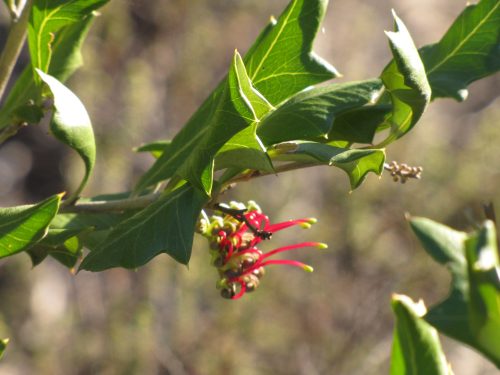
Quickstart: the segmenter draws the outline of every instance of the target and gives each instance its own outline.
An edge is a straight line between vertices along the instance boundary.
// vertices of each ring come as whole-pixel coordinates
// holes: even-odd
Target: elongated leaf
[[[440,344],[437,331],[422,318],[425,313],[425,307],[422,301],[415,303],[408,297],[403,295],[393,295],[392,300],[392,307],[396,320],[391,360],[391,375],[411,374],[440,375],[451,375],[452,372],[448,365]]]
[[[76,95],[55,78],[37,70],[38,75],[48,87],[54,99],[54,112],[50,127],[52,132],[57,139],[74,149],[81,157],[85,165],[86,172],[78,189],[67,199],[70,201],[78,196],[85,186],[92,172],[95,163],[96,151],[94,135],[90,119],[85,108]]]
[[[31,58],[33,68],[39,69],[48,74],[52,56],[54,37],[63,27],[79,21],[86,17],[93,11],[105,4],[109,0],[34,0],[30,17],[30,21],[28,31],[28,39]]]
[[[328,0],[292,0],[277,21],[273,20],[263,31],[246,55],[244,61],[251,80],[257,89],[275,106],[305,88],[338,76],[336,69],[317,56],[312,51],[313,41],[318,31],[328,4]]]
[[[7,339],[1,339],[0,342],[0,359],[1,359],[6,348],[9,341],[8,337]]]
[[[164,196],[157,201],[133,216],[117,225],[110,233],[106,241],[88,255],[81,264],[80,269],[92,271],[100,271],[114,267],[137,268],[161,253],[167,253],[180,263],[187,264],[190,258],[193,233],[202,207],[208,199],[189,184],[184,186]]]
[[[393,15],[395,22],[395,32],[386,32],[394,58],[392,62],[386,67],[382,73],[381,78],[391,98],[393,105],[393,112],[388,122],[391,132],[388,138],[378,146],[384,146],[406,134],[415,124],[421,116],[430,100],[431,94],[431,90],[426,75],[424,67],[417,50],[409,33],[402,21],[401,21],[393,11]]]
[[[150,152],[153,157],[158,158],[165,152],[168,152],[168,147],[170,146],[171,142],[170,140],[158,140],[160,141],[155,141],[150,143],[144,144],[134,149],[134,151],[139,152]]]
[[[62,194],[60,194],[49,198],[35,205],[13,207],[11,208],[0,208],[0,258],[7,257],[22,251],[42,239],[46,234],[50,223],[56,214],[58,210]]]
[[[175,173],[191,182],[198,188],[210,195],[213,179],[213,159],[218,150],[232,137],[240,131],[258,122],[261,116],[273,107],[255,90],[250,82],[240,55],[236,51],[228,77],[226,86],[221,91],[217,91],[213,101],[210,105],[210,114],[199,133],[195,137],[188,140],[183,137],[188,133],[181,131],[169,146],[168,152],[160,157],[152,168],[142,178],[138,186],[139,190],[164,178],[170,177]]]
[[[258,96],[264,96],[271,104],[277,104],[306,87],[333,78],[337,74],[334,68],[315,56],[311,51],[313,41],[325,12],[327,0],[292,0],[281,16],[266,27],[246,55],[244,60],[249,67],[246,75],[251,87],[252,78],[258,81]],[[203,187],[208,194],[212,178],[211,167],[217,151],[242,128],[237,125],[241,120],[234,118],[234,109],[230,109],[229,114],[221,114],[221,110],[225,111],[223,104],[228,102],[230,87],[236,95],[234,72],[233,68],[233,83],[228,83],[229,75],[208,98],[173,140],[168,155],[162,155],[138,183],[135,191],[142,191],[147,187],[171,177],[179,171],[183,171],[182,176],[188,176],[193,184]],[[200,171],[201,160],[207,165]],[[218,131],[213,130],[215,123],[218,127]],[[189,155],[191,159],[183,166]]]
[[[37,103],[39,98],[39,91],[33,77],[33,69],[27,66],[16,81],[13,87],[9,92],[4,104],[0,110],[0,129],[12,124],[17,124],[25,122],[30,123],[38,123],[43,116],[43,112]],[[56,35],[52,47],[52,60],[49,66],[49,74],[54,77],[63,82],[78,68],[82,65],[82,59],[80,49],[94,18],[92,13],[82,20],[65,27]],[[38,117],[34,118],[31,114],[33,110],[37,110]]]
[[[496,0],[480,0],[478,4],[468,5],[463,12],[459,15],[450,28],[438,43],[423,47],[420,52],[432,90],[432,98],[443,97],[451,97],[461,101],[465,100],[468,94],[467,87],[470,83],[500,70],[500,2]]]
[[[265,118],[259,127],[257,132],[259,136],[266,145],[274,144],[280,142],[295,140],[313,140],[321,137],[326,141],[336,116],[343,112],[361,107],[375,99],[383,86],[379,79],[365,81],[342,84],[333,84],[305,91],[294,96]]]
[[[494,233],[494,228],[491,222],[487,222],[479,232],[470,234],[455,231],[443,225],[424,218],[413,218],[410,223],[413,230],[421,242],[424,248],[434,259],[448,268],[452,276],[450,294],[446,299],[431,308],[424,318],[441,332],[471,346],[476,349],[500,367],[500,338],[498,334],[500,325],[500,281],[497,277],[500,273]]]
[[[381,149],[347,149],[335,147],[330,145],[312,142],[296,142],[296,148],[284,155],[280,155],[277,159],[280,160],[300,162],[306,164],[331,165],[342,169],[348,174],[352,190],[359,187],[368,173],[373,172],[379,175],[382,173],[385,159],[385,152]]]

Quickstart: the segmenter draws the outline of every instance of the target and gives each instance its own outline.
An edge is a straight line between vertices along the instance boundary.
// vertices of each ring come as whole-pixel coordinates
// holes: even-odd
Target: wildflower
[[[309,272],[313,271],[312,267],[296,260],[280,259],[271,259],[273,255],[305,247],[327,248],[325,244],[317,242],[305,242],[282,247],[264,253],[257,247],[262,241],[271,239],[273,233],[297,225],[308,229],[317,220],[312,218],[291,220],[271,225],[269,218],[263,214],[255,202],[250,201],[247,207],[237,202],[231,202],[229,206],[219,205],[215,208],[224,216],[215,215],[210,218],[206,217],[201,220],[200,231],[210,240],[211,263],[217,268],[220,278],[217,283],[217,288],[221,290],[221,295],[226,298],[235,299],[241,298],[245,293],[255,290],[260,285],[260,280],[265,273],[265,267],[272,265],[287,265],[301,268]]]

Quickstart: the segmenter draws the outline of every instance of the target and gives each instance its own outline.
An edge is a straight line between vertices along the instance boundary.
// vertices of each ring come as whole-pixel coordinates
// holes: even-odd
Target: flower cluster
[[[264,274],[266,266],[280,264],[299,267],[309,272],[313,271],[312,267],[303,263],[294,260],[270,259],[274,255],[299,248],[307,247],[326,248],[325,244],[317,242],[305,242],[278,248],[268,252],[264,253],[257,247],[262,241],[270,239],[273,233],[289,227],[297,225],[307,228],[317,221],[311,218],[286,221],[281,223],[271,224],[268,217],[264,215],[256,203],[251,200],[246,207],[242,203],[232,202],[228,205],[216,205],[216,215],[210,217],[204,216],[200,222],[200,232],[210,240],[211,264],[217,268],[220,277],[217,283],[217,288],[221,290],[221,294],[224,298],[237,299],[241,297],[246,293],[254,290],[260,285],[260,280]]]

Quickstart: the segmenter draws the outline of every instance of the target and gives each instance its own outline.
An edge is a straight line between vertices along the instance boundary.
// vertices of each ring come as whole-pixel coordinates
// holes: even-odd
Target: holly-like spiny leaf
[[[438,335],[436,330],[422,318],[426,311],[423,301],[415,304],[409,297],[402,295],[393,295],[392,300],[392,307],[396,320],[391,359],[390,375],[411,374],[442,375],[452,375],[452,371],[448,365],[441,346]]]
[[[428,83],[424,67],[417,50],[409,33],[406,27],[393,11],[393,15],[395,22],[395,32],[386,32],[394,58],[392,62],[383,70],[381,77],[385,87],[391,98],[393,106],[393,112],[387,122],[390,129],[390,135],[379,146],[384,146],[401,137],[409,131],[414,126],[421,116],[430,100],[431,94],[431,89]]]
[[[42,239],[46,234],[50,223],[56,214],[58,210],[62,194],[51,197],[35,205],[20,206],[8,208],[0,208],[0,258],[10,256],[20,252],[26,249]]]
[[[113,267],[136,268],[143,265],[156,256],[162,253],[167,253],[180,263],[187,264],[190,258],[193,234],[201,209],[207,200],[206,196],[189,184],[186,184],[180,188],[163,196],[157,201],[116,226],[110,232],[107,239],[103,242],[83,260],[80,269],[97,272]]]
[[[78,188],[68,199],[68,201],[76,199],[85,186],[92,172],[95,163],[96,153],[96,149],[94,135],[90,119],[84,106],[75,94],[55,78],[37,69],[37,73],[46,85],[50,91],[54,101],[54,110],[50,128],[54,136],[62,142],[75,150],[81,157],[85,165],[85,174]]]
[[[279,160],[299,162],[305,165],[326,165],[335,166],[345,171],[349,175],[350,183],[352,189],[359,187],[368,173],[372,172],[378,175],[382,174],[385,157],[385,153],[383,149],[348,149],[336,147],[326,144],[311,142],[290,142],[296,146],[285,154],[278,155],[275,159]]]
[[[334,77],[337,73],[334,68],[317,57],[311,51],[313,41],[325,12],[327,0],[292,0],[277,21],[272,21],[263,31],[243,59],[248,66],[247,75],[251,84],[252,79],[258,80],[257,91],[272,104],[277,104],[307,87]],[[142,191],[149,186],[171,177],[179,171],[183,170],[183,176],[192,175],[191,182],[197,186],[201,185],[209,194],[212,177],[211,168],[216,152],[241,129],[235,129],[237,126],[227,126],[227,120],[221,121],[221,104],[227,103],[227,90],[228,82],[225,78],[172,141],[168,155],[163,154],[137,184],[136,191]],[[187,163],[195,166],[193,171],[190,166],[184,165],[189,154],[191,160]],[[213,132],[213,124],[219,124],[219,132]],[[199,164],[206,163],[200,172]],[[211,141],[207,141],[210,132]],[[231,125],[234,119],[230,118]]]
[[[419,50],[432,91],[433,98],[444,97],[452,97],[459,101],[465,100],[468,94],[467,86],[472,82],[494,73],[500,70],[500,2],[496,0],[482,0],[475,4],[468,5],[457,18],[443,37],[438,43],[426,46]]]

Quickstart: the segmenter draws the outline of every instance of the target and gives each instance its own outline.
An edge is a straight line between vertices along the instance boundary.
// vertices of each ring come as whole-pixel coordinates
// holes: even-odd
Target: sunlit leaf
[[[247,85],[272,104],[278,104],[287,98],[311,85],[333,78],[336,74],[335,69],[314,55],[311,51],[313,41],[325,12],[327,1],[321,0],[293,0],[276,22],[272,21],[264,30],[243,59],[248,67],[244,81],[249,81]],[[192,183],[210,193],[214,157],[221,147],[237,133],[251,124],[252,115],[244,115],[240,110],[249,111],[242,104],[247,100],[238,93],[235,65],[233,61],[230,73],[202,105],[173,140],[168,153],[161,156],[142,178],[137,186],[135,191],[142,191],[149,186],[171,177],[178,173]],[[243,114],[248,122],[243,126],[239,125]],[[239,119],[235,115],[239,110],[242,114]],[[253,84],[252,79],[258,80],[258,85]],[[256,107],[249,110],[257,113]],[[249,97],[248,91],[244,96]],[[235,99],[241,103],[231,101]]]
[[[134,149],[134,151],[139,152],[150,152],[153,157],[158,158],[165,152],[168,152],[168,148],[171,143],[171,141],[170,140],[166,141],[160,140],[159,141],[149,142],[151,143],[144,144]]]
[[[1,359],[6,348],[9,341],[9,339],[7,338],[5,339],[0,339],[0,359]]]
[[[264,119],[256,132],[264,143],[268,145],[291,140],[314,140],[321,137],[326,141],[334,121],[338,115],[349,110],[361,107],[371,102],[376,98],[382,87],[382,82],[378,79],[342,84],[333,84],[312,89],[299,93],[286,102]]]
[[[378,146],[383,146],[399,138],[408,132],[420,118],[430,100],[431,94],[431,89],[428,83],[424,67],[417,50],[409,33],[402,21],[401,21],[393,11],[393,15],[395,22],[395,32],[386,32],[394,58],[392,62],[386,67],[382,73],[381,78],[391,98],[393,106],[392,116],[388,119],[387,124],[390,129],[390,136]]]
[[[40,69],[43,73],[49,73],[49,68],[53,54],[53,45],[56,33],[66,26],[81,20],[109,1],[107,0],[34,0],[33,2],[28,31],[28,37],[32,66],[34,68]]]
[[[113,267],[136,268],[146,263],[154,257],[162,253],[169,254],[180,263],[187,264],[190,258],[193,233],[202,207],[206,202],[207,198],[200,192],[188,184],[162,197],[157,201],[128,219],[120,223],[112,229],[106,240],[86,257],[81,264],[80,269],[92,271],[100,271]]]
[[[96,151],[94,135],[90,119],[84,106],[76,95],[55,78],[37,70],[40,77],[48,87],[54,100],[54,109],[53,116],[50,127],[52,132],[57,139],[74,149],[81,157],[85,165],[85,174],[79,187],[68,199],[70,201],[78,196],[85,186],[92,172],[95,163]]]
[[[16,81],[6,98],[5,102],[0,109],[0,129],[9,125],[21,123],[25,122],[30,123],[38,123],[43,115],[41,106],[37,103],[39,98],[39,89],[35,83],[33,76],[33,70],[30,66],[25,68],[23,72]],[[80,49],[94,18],[93,14],[89,14],[88,16],[77,22],[64,27],[55,37],[52,47],[52,60],[49,66],[49,74],[54,77],[63,82],[79,67],[83,64]],[[33,118],[32,111],[36,111],[37,116]]]
[[[35,205],[21,206],[6,208],[0,208],[0,258],[7,257],[22,251],[42,239],[46,234],[51,221],[57,213],[62,195],[60,194],[49,198]]]
[[[279,160],[300,162],[306,165],[326,165],[335,166],[345,171],[349,177],[352,190],[359,187],[368,173],[371,172],[381,175],[385,159],[385,153],[383,149],[347,149],[336,147],[330,145],[313,142],[296,142],[296,147],[292,150],[276,158]]]
[[[438,43],[423,47],[420,52],[432,90],[432,98],[443,97],[451,97],[461,101],[465,100],[468,94],[467,87],[470,83],[500,70],[500,2],[496,0],[481,0],[476,4],[468,5],[455,21],[443,37]]]
[[[439,338],[436,330],[422,318],[426,311],[425,307],[422,301],[415,303],[408,297],[403,295],[393,295],[392,300],[392,307],[396,320],[394,332],[394,338],[392,350],[390,375],[410,374],[441,375],[451,375],[452,371],[448,365],[440,344]]]

